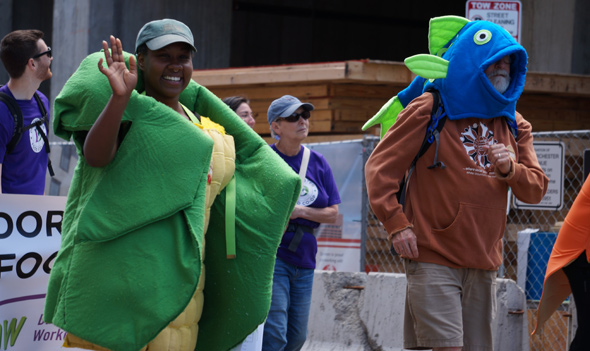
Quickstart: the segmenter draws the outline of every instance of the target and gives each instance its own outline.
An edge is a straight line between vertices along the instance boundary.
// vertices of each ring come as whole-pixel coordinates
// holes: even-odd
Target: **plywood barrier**
[[[193,79],[208,88],[221,98],[236,95],[246,95],[251,101],[251,107],[257,116],[255,131],[263,136],[268,136],[270,132],[267,121],[266,111],[272,100],[287,94],[295,96],[303,101],[312,103],[316,108],[312,116],[310,131],[311,135],[322,136],[356,134],[362,133],[361,127],[371,117],[393,96],[410,84],[414,76],[403,63],[371,60],[352,60],[339,62],[202,70],[193,72]],[[590,76],[528,72],[524,91],[517,105],[517,110],[533,124],[534,131],[550,131],[587,129],[590,121]],[[377,127],[372,127],[369,133],[379,134]]]

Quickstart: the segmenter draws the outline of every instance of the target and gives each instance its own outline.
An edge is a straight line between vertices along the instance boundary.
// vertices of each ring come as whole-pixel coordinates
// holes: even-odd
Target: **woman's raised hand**
[[[104,41],[102,43],[104,51],[107,68],[103,67],[103,59],[101,58],[98,63],[98,68],[108,79],[114,95],[123,96],[130,96],[133,90],[135,89],[138,77],[135,58],[132,54],[129,58],[129,69],[127,69],[123,54],[122,45],[121,40],[110,35],[111,52],[109,52],[108,42]]]

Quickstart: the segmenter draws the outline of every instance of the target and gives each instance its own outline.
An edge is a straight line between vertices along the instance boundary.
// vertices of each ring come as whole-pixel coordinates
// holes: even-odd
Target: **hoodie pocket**
[[[506,219],[504,208],[490,207],[464,203],[460,203],[459,211],[451,224],[443,229],[431,228],[431,248],[459,266],[472,268],[493,269],[500,263],[501,255],[501,240],[504,232]]]

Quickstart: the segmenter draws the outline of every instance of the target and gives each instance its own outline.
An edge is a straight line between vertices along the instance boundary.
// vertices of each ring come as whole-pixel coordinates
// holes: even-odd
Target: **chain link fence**
[[[504,235],[503,263],[498,272],[499,277],[513,279],[525,290],[528,308],[527,313],[530,334],[535,323],[537,305],[541,295],[547,262],[560,227],[583,183],[585,176],[584,154],[586,149],[590,147],[590,130],[581,131],[543,132],[533,133],[536,151],[538,144],[556,145],[563,152],[560,158],[563,169],[556,169],[553,163],[545,162],[545,157],[539,157],[540,162],[546,173],[550,178],[550,190],[542,202],[559,202],[553,207],[530,208],[523,204],[516,204],[513,197],[507,217],[507,223]],[[391,254],[386,232],[370,208],[366,191],[365,179],[363,175],[363,220],[362,247],[364,251],[364,267],[367,272],[373,271],[403,273],[404,269],[400,258]],[[530,337],[530,351],[566,351],[576,326],[575,311],[568,298],[537,335]],[[365,163],[380,139],[374,136],[367,136],[363,141],[363,158]]]

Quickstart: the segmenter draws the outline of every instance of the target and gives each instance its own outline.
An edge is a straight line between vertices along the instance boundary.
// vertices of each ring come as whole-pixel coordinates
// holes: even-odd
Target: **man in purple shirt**
[[[42,93],[37,90],[42,82],[50,78],[52,74],[50,67],[52,60],[51,48],[47,46],[43,39],[43,32],[36,30],[17,30],[6,35],[0,43],[0,58],[10,78],[7,84],[1,87],[0,91],[15,100],[22,113],[24,128],[42,119],[47,113],[47,121],[39,124],[39,128],[35,127],[24,130],[22,137],[12,150],[6,150],[15,132],[15,120],[11,114],[9,109],[4,103],[0,103],[0,161],[1,193],[44,195],[46,171],[48,166],[48,145],[45,145],[47,132],[49,104],[48,100]],[[45,110],[41,110],[34,95],[36,92]]]

